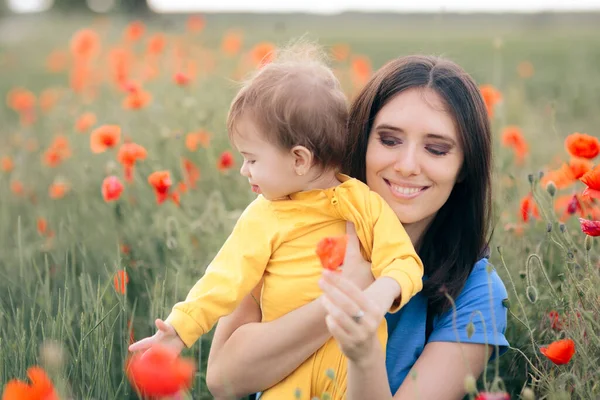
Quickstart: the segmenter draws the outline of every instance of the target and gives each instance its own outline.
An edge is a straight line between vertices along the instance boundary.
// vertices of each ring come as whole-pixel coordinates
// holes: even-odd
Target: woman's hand
[[[171,325],[160,319],[156,319],[155,324],[157,328],[157,332],[153,336],[142,339],[134,343],[129,346],[129,351],[135,352],[136,351],[144,351],[157,344],[160,344],[174,350],[179,354],[184,349],[185,345],[175,330]]]
[[[347,221],[346,226],[346,233],[348,236],[348,240],[342,268],[342,276],[353,282],[356,286],[362,290],[366,289],[370,284],[374,282],[374,278],[371,271],[371,264],[364,259],[360,251],[360,243],[353,223]]]
[[[375,349],[379,344],[376,333],[382,318],[381,308],[346,277],[341,274],[331,271],[325,270],[319,284],[324,293],[322,297],[322,303],[327,312],[326,323],[329,331],[337,341],[342,351],[348,359],[356,363],[367,362]]]

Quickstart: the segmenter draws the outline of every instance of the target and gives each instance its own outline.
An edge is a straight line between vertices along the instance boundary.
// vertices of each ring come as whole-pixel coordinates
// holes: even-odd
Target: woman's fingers
[[[375,303],[366,296],[358,287],[345,277],[332,271],[324,270],[323,273],[324,282],[337,290],[331,289],[332,293],[336,293],[336,298],[340,298],[346,303],[355,304],[359,310],[348,310],[351,312],[356,312],[361,309],[364,313],[377,312],[377,307]],[[343,298],[338,292],[338,291],[344,294]]]
[[[345,313],[351,315],[355,315],[361,311],[360,306],[341,290],[337,286],[335,283],[327,279],[323,279],[319,281],[319,285],[326,295],[330,302],[340,309]]]
[[[327,293],[321,297],[321,301],[323,306],[327,312],[329,317],[337,323],[335,324],[341,328],[349,334],[353,334],[357,332],[356,331],[357,325],[351,316],[352,314],[344,310],[331,300]]]
[[[346,343],[350,342],[352,338],[352,334],[350,334],[343,328],[339,324],[332,315],[327,315],[325,320],[329,331],[332,335],[338,342],[342,348],[346,345]]]

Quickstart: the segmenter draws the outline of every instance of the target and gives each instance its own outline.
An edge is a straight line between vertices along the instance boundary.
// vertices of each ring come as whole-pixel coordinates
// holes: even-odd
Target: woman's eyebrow
[[[404,133],[404,130],[398,127],[392,125],[384,124],[380,124],[375,127],[376,130],[389,130],[401,133]]]
[[[447,135],[442,134],[430,133],[426,135],[427,138],[438,139],[446,141],[452,144],[452,145],[456,145],[456,143],[454,139]]]

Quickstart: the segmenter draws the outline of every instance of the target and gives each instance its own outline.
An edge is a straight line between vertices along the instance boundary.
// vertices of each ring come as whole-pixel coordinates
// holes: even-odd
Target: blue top
[[[482,258],[475,265],[455,303],[456,307],[456,330],[453,326],[453,309],[433,317],[433,328],[428,342],[454,342],[497,345],[501,356],[507,349],[509,344],[504,335],[507,323],[507,310],[501,301],[508,297],[504,284],[486,257]],[[421,292],[416,295],[397,313],[385,315],[388,325],[388,339],[386,353],[386,366],[391,392],[395,393],[424,349],[425,341],[427,298]],[[469,339],[467,332],[467,324],[473,323],[475,329]],[[490,359],[496,358],[495,349]]]

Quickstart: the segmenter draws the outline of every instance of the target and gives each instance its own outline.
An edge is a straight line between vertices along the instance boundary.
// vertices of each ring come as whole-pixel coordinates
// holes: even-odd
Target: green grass
[[[65,361],[60,368],[47,367],[58,386],[79,399],[136,398],[122,372],[129,334],[126,321],[132,320],[136,339],[153,333],[153,318],[165,316],[176,300],[182,298],[220,247],[242,209],[253,197],[235,169],[224,175],[214,167],[219,153],[229,147],[223,121],[236,87],[230,79],[239,61],[217,56],[216,70],[183,89],[173,85],[165,56],[161,77],[144,85],[155,97],[150,106],[137,112],[121,110],[121,94],[105,83],[94,101],[89,103],[67,90],[55,108],[30,127],[20,127],[16,113],[0,106],[0,156],[9,155],[16,161],[14,171],[0,174],[0,294],[0,383],[16,377],[24,379],[26,368],[40,362],[40,345],[49,338],[64,345]],[[538,185],[533,185],[544,219],[528,223],[522,237],[504,229],[506,224],[519,222],[519,200],[532,189],[527,176],[555,165],[554,157],[569,160],[562,143],[567,134],[578,131],[598,136],[600,93],[600,37],[596,33],[600,15],[588,14],[554,15],[371,15],[349,14],[333,17],[297,15],[291,16],[207,15],[207,28],[199,37],[182,36],[196,58],[200,47],[216,48],[225,29],[238,26],[245,34],[244,51],[262,39],[284,44],[290,38],[305,34],[325,45],[346,42],[354,53],[369,55],[375,69],[393,57],[417,52],[447,56],[462,65],[480,83],[492,83],[504,93],[494,121],[496,222],[492,260],[509,289],[511,308],[507,337],[515,349],[502,357],[497,370],[515,399],[524,384],[534,379],[539,398],[595,398],[600,394],[597,364],[600,353],[597,319],[600,311],[597,244],[587,253],[576,218],[571,218],[563,231],[553,215],[550,196]],[[71,33],[94,23],[101,29],[105,51],[119,39],[125,18],[113,15],[105,26],[85,15],[50,14],[37,16],[7,17],[0,21],[0,92],[4,95],[14,86],[24,86],[38,94],[47,87],[68,87],[67,74],[51,74],[44,69],[45,56],[54,48],[67,49]],[[88,135],[74,133],[73,122],[84,111],[95,112],[100,123],[120,124],[125,135],[148,149],[148,159],[137,164],[135,181],[117,203],[105,204],[100,195],[100,183],[109,173],[122,174],[113,152],[91,155]],[[179,158],[183,155],[199,165],[202,175],[198,188],[183,195],[180,208],[169,202],[158,206],[146,178],[153,170],[170,169],[175,183],[183,178]],[[531,147],[525,166],[515,166],[510,152],[500,146],[500,130],[508,124],[520,125]],[[565,335],[577,341],[577,354],[567,366],[551,366],[537,348]],[[39,157],[58,133],[69,137],[74,155],[55,169],[43,166]],[[211,337],[209,333],[187,355],[195,357],[200,369],[192,393],[192,398],[210,399],[203,377]],[[153,16],[146,21],[150,32],[163,31],[172,36],[185,34],[182,16]],[[184,146],[184,134],[202,128],[213,133],[211,148],[190,152]],[[72,188],[65,198],[54,201],[47,196],[48,187],[57,176],[67,180]],[[551,331],[546,314],[553,309],[573,320],[563,332]],[[112,277],[118,269],[126,269],[131,279],[125,296],[115,293]],[[56,235],[51,241],[36,232],[36,219],[44,216]],[[532,78],[520,79],[516,68],[521,61],[530,61],[536,69]],[[21,180],[30,192],[25,199],[11,194],[10,182]],[[22,145],[30,137],[39,141],[39,149],[31,154]],[[532,253],[540,257],[550,284],[545,278]],[[494,378],[496,365],[490,365],[487,382]],[[537,293],[536,299],[527,299],[528,286]],[[119,251],[122,242],[131,248],[129,255]],[[559,193],[575,193],[582,184]],[[346,71],[347,62],[335,66]]]

